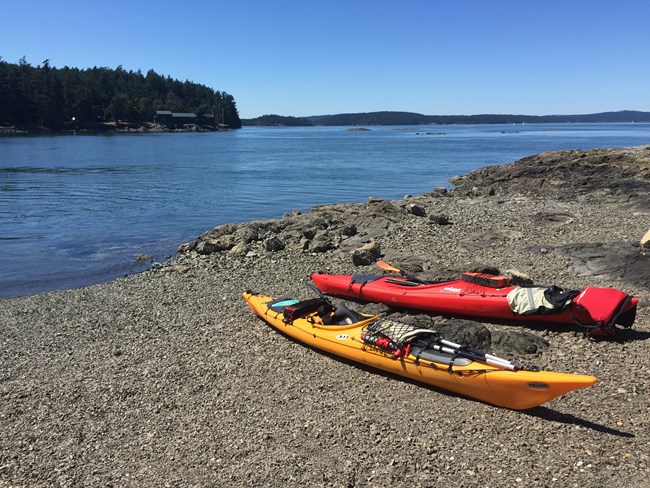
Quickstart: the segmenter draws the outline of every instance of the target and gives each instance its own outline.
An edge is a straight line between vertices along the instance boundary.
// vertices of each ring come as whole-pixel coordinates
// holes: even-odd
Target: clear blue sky
[[[409,111],[432,115],[506,113],[541,115],[591,113],[624,109],[650,111],[650,1],[646,0],[445,0],[344,0],[254,0],[144,1],[0,0],[0,55],[4,61],[16,63],[23,57],[35,67],[48,58],[52,66],[85,68],[97,66],[147,71],[204,84],[234,96],[242,118],[271,114],[298,116],[388,110]]]

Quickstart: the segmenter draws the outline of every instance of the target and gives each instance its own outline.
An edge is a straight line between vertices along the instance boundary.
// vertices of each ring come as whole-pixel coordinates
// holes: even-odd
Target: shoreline
[[[202,124],[187,124],[182,126],[172,127],[157,123],[146,122],[139,124],[135,124],[123,122],[118,123],[112,122],[106,122],[81,126],[75,126],[71,124],[64,128],[58,130],[42,127],[28,127],[0,126],[0,136],[30,135],[39,134],[59,134],[63,135],[78,134],[126,133],[143,133],[147,132],[151,133],[174,132],[215,132],[233,130],[226,126]]]
[[[647,404],[650,387],[647,345],[650,338],[650,262],[638,243],[648,227],[650,208],[650,146],[631,148],[544,153],[498,167],[486,167],[454,179],[452,191],[440,190],[395,201],[369,198],[367,203],[341,203],[288,214],[278,219],[220,226],[206,232],[167,266],[90,287],[0,300],[0,430],[0,482],[18,486],[80,485],[87,486],[199,485],[370,486],[430,486],[444,482],[469,486],[642,486],[650,474],[650,413]],[[635,327],[621,332],[621,341],[589,341],[573,332],[487,323],[473,324],[490,332],[492,350],[555,371],[595,374],[599,383],[523,413],[502,409],[347,364],[290,341],[255,318],[240,297],[245,289],[306,299],[314,295],[304,284],[314,271],[380,274],[371,258],[356,267],[352,254],[373,241],[382,259],[425,278],[446,278],[475,267],[488,266],[542,283],[578,289],[587,285],[619,288],[640,299]],[[469,326],[465,322],[421,314],[416,318],[436,328]],[[538,346],[532,353],[497,341],[495,337],[527,337]]]

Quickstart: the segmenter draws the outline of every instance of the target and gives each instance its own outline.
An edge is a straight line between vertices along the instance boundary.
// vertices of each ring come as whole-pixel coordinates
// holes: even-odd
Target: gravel
[[[78,486],[434,486],[439,484],[468,487],[649,487],[650,369],[647,346],[650,335],[648,263],[637,243],[648,229],[649,211],[621,198],[604,198],[602,193],[565,194],[565,198],[494,191],[486,194],[434,192],[392,203],[399,206],[415,204],[426,212],[409,213],[374,237],[386,261],[417,265],[423,275],[439,275],[487,265],[543,283],[578,289],[589,285],[619,288],[641,299],[635,327],[621,332],[619,341],[592,341],[575,332],[485,324],[492,333],[520,329],[543,338],[550,347],[524,358],[549,370],[596,375],[599,383],[524,412],[503,409],[351,365],[287,339],[251,314],[240,294],[245,290],[303,298],[314,296],[304,284],[313,271],[377,273],[375,265],[355,267],[344,239],[340,248],[315,254],[288,246],[273,252],[262,245],[241,256],[226,251],[205,255],[190,251],[159,268],[96,286],[0,301],[0,486],[25,487]],[[577,245],[598,245],[600,256],[618,256],[618,267],[588,266],[599,257],[573,252]],[[378,202],[312,209],[311,215],[334,211],[358,213]],[[445,215],[447,223],[424,215]]]

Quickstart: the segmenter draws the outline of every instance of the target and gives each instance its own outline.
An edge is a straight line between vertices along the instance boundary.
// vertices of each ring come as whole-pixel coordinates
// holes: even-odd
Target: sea
[[[294,210],[305,211],[315,206],[343,202],[365,202],[370,196],[391,199],[428,192],[439,187],[450,188],[449,179],[484,166],[510,163],[526,156],[552,150],[621,147],[650,144],[650,124],[609,124],[438,125],[434,126],[349,128],[345,127],[250,127],[224,132],[209,133],[175,132],[171,133],[18,135],[0,136],[0,299],[92,285],[142,271],[175,255],[179,244],[195,239],[203,232],[221,224],[276,218]]]

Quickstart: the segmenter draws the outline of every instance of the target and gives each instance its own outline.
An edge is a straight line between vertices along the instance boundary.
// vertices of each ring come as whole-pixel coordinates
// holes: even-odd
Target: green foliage
[[[190,81],[181,82],[170,77],[164,77],[150,70],[144,76],[141,72],[126,71],[120,65],[115,69],[93,67],[83,70],[66,67],[59,69],[50,66],[49,60],[44,60],[41,66],[33,67],[23,57],[18,64],[7,63],[0,58],[0,125],[28,127],[42,127],[55,130],[73,127],[91,127],[100,123],[111,121],[134,123],[151,122],[157,110],[168,110],[178,112],[191,112],[199,115],[204,123],[223,123],[232,128],[241,128],[241,123],[234,99],[231,95]],[[207,120],[204,114],[214,114],[214,118]]]
[[[288,116],[270,115],[264,115],[253,119],[246,119],[242,120],[242,125],[249,126],[313,126],[314,124],[308,119]]]

